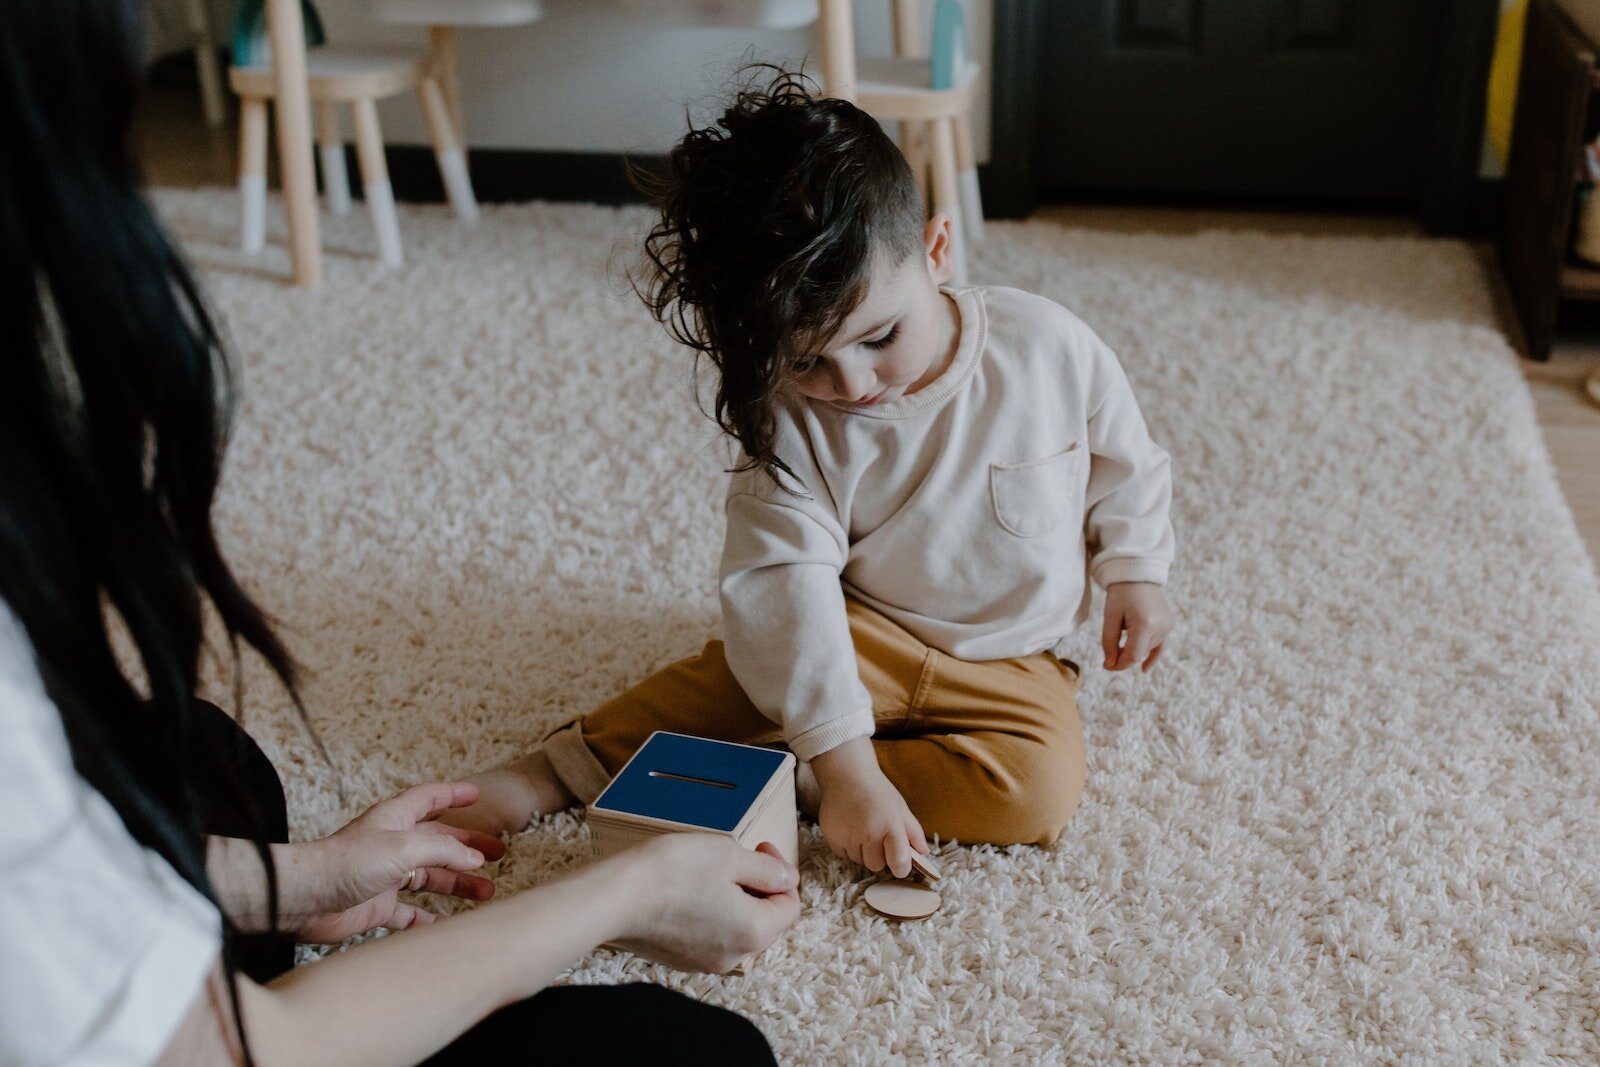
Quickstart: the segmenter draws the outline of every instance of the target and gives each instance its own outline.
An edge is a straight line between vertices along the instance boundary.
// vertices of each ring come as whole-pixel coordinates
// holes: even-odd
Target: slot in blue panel
[[[785,752],[663,732],[654,734],[593,804],[596,809],[642,816],[727,832],[733,831],[787,757]]]

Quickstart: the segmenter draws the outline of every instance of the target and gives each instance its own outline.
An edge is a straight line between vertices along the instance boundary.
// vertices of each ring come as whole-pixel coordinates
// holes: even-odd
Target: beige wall
[[[490,30],[463,30],[460,37],[469,134],[473,146],[543,150],[663,152],[685,129],[683,109],[687,103],[698,117],[709,116],[738,67],[748,58],[793,64],[809,58],[808,69],[817,70],[814,27],[774,31],[664,26],[636,21],[605,0],[545,0],[546,18],[529,26]],[[377,24],[368,13],[366,0],[316,0],[333,44],[424,44],[423,32]],[[889,0],[855,0],[858,49],[863,55],[890,53]],[[426,143],[425,131],[413,100],[386,102],[380,114],[391,143]],[[963,0],[975,54],[987,66],[992,20],[992,0]],[[183,0],[150,0],[158,27],[156,47],[171,40],[158,26],[180,24]],[[988,157],[988,98],[986,77],[974,130],[981,157]],[[219,37],[231,2],[217,0]]]

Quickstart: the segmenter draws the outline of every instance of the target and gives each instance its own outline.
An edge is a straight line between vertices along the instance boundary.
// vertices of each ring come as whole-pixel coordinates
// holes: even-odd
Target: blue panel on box
[[[593,804],[597,808],[729,832],[733,831],[787,757],[785,752],[657,731]]]

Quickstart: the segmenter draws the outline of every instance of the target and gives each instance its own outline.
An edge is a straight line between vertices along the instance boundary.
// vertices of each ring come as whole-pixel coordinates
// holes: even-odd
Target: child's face
[[[814,354],[795,380],[796,389],[807,397],[823,401],[878,405],[915,392],[936,379],[952,359],[960,322],[952,301],[938,290],[952,276],[951,219],[941,214],[928,223],[924,254],[911,256],[899,265],[876,264],[861,304],[850,314],[823,352]]]

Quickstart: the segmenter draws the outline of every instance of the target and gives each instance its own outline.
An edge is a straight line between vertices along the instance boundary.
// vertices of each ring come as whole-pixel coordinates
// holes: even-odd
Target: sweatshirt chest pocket
[[[994,463],[990,469],[990,485],[995,516],[1003,528],[1020,537],[1040,537],[1058,530],[1077,511],[1080,497],[1078,472],[1083,451],[1076,442],[1063,451],[1044,458],[1015,463]]]

